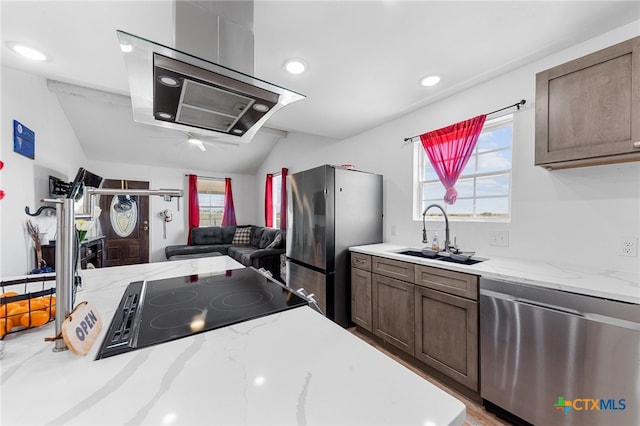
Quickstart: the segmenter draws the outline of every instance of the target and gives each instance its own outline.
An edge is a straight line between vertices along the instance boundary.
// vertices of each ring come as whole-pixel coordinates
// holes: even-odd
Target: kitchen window
[[[199,227],[220,226],[222,222],[223,211],[224,207],[225,185],[224,179],[220,179],[204,178],[198,177],[198,195],[200,218]]]
[[[455,185],[458,195],[456,203],[450,206],[443,201],[445,190],[427,156],[421,143],[414,143],[414,220],[422,220],[422,213],[427,206],[433,203],[441,205],[451,220],[472,221],[510,221],[510,211],[513,123],[513,113],[486,121],[473,153]],[[437,214],[436,209],[428,214]]]

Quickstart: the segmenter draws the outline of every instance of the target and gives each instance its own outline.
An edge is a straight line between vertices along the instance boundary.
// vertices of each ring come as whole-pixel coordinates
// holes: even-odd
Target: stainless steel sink
[[[412,250],[407,250],[396,252],[399,254],[407,255],[422,258],[453,263],[468,265],[471,265],[485,261],[488,259],[468,257],[470,258],[453,258],[449,253],[445,252],[438,252],[435,256],[426,254],[419,250]]]

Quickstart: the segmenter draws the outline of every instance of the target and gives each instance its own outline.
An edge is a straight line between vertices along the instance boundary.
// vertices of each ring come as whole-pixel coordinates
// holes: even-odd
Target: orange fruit
[[[42,298],[45,302],[45,309],[50,310],[52,318],[53,317],[55,317],[56,309],[56,297],[54,296],[45,296]]]
[[[14,301],[16,302],[12,302],[4,304],[0,304],[0,316],[6,316],[7,312],[14,308],[15,307],[22,306],[26,306],[26,301]]]
[[[12,329],[13,327],[12,321],[4,318],[0,318],[0,337],[2,337]]]
[[[6,297],[10,297],[18,295],[19,294],[14,291],[10,291],[0,294],[0,299]]]
[[[11,320],[13,324],[14,328],[16,326],[22,325],[20,323],[20,317],[24,314],[28,313],[28,308],[23,306],[18,306],[11,309],[9,310],[7,316],[7,320]]]
[[[49,316],[48,312],[42,311],[33,311],[25,314],[20,317],[20,325],[26,328],[31,327],[37,327],[43,325],[49,321]]]
[[[43,310],[48,308],[48,303],[42,298],[32,298],[34,299],[30,299],[30,302],[28,306],[29,306],[31,311]]]
[[[5,305],[0,305],[0,317],[7,317],[9,312],[10,311],[15,308],[20,306],[17,302],[13,302]]]

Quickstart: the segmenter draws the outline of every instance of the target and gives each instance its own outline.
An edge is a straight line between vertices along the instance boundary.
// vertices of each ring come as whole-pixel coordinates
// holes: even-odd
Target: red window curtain
[[[273,178],[273,174],[266,174],[265,195],[265,209],[264,207],[265,215],[265,227],[273,227],[273,198],[272,194]]]
[[[286,230],[287,228],[287,184],[286,186],[288,172],[288,168],[282,168],[281,173],[281,194],[280,217],[280,230]]]
[[[189,228],[188,233],[188,239],[187,244],[190,245],[192,244],[191,237],[191,229],[199,227],[200,218],[198,194],[197,175],[190,174],[188,177],[189,197],[188,206],[189,210],[188,219],[188,224]]]
[[[420,135],[421,141],[427,155],[446,191],[444,198],[445,204],[455,204],[457,197],[455,185],[462,171],[466,165],[474,149],[487,116],[481,115],[474,118]]]
[[[231,184],[231,178],[225,178],[225,193],[224,206],[223,213],[222,226],[233,226],[237,225],[234,205]]]

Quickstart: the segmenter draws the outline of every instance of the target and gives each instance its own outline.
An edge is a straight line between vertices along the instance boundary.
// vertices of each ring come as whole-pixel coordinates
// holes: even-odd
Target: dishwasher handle
[[[588,311],[583,312],[576,310],[559,306],[512,296],[507,294],[485,289],[481,289],[479,294],[492,298],[500,299],[529,306],[536,308],[540,308],[585,319],[596,322],[624,328],[636,331],[640,331],[640,322],[623,319]]]
[[[578,311],[567,308],[557,306],[540,302],[535,302],[525,299],[515,298],[514,301],[519,303],[538,308],[542,308],[564,314],[569,315],[585,318],[584,314]]]
[[[513,296],[505,293],[493,291],[494,290],[481,289],[479,294],[492,298],[504,300],[514,303],[518,303],[523,304],[537,308],[541,308],[561,313],[581,317],[585,316],[579,311],[554,305]]]

